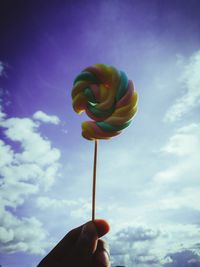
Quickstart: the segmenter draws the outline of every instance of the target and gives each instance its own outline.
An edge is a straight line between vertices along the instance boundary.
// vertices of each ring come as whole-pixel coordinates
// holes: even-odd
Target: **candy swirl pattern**
[[[83,137],[89,140],[108,139],[121,133],[122,130],[130,125],[131,121],[137,110],[137,105],[138,95],[134,88],[133,83],[122,70],[120,71],[113,67],[103,64],[95,64],[85,69],[75,78],[72,91],[73,108],[78,114],[85,112],[94,121],[86,121],[82,123],[82,133]]]

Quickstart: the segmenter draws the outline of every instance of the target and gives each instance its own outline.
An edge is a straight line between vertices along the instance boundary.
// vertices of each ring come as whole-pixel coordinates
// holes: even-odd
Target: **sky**
[[[4,267],[35,267],[39,262],[69,230],[91,220],[91,202],[93,155],[94,143],[81,137],[81,123],[89,118],[84,114],[78,116],[72,109],[71,91],[74,78],[86,67],[98,63],[108,64],[126,72],[133,83],[139,95],[138,111],[131,125],[118,136],[108,140],[99,142],[97,169],[97,184],[96,217],[105,219],[110,223],[111,229],[105,239],[110,245],[112,266],[121,265],[128,267],[200,267],[200,164],[200,38],[200,2],[196,0],[134,0],[68,1],[64,0],[52,1],[20,1],[3,0],[0,4],[0,135],[0,265]]]

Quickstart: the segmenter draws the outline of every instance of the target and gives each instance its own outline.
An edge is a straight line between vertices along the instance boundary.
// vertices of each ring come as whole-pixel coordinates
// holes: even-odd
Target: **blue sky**
[[[10,0],[3,7],[4,15],[2,19],[2,40],[0,46],[0,125],[1,129],[0,152],[1,179],[0,184],[0,240],[1,244],[0,263],[3,267],[23,266],[27,267],[35,266],[44,255],[71,229],[91,219],[91,190],[92,184],[93,142],[81,138],[81,122],[89,118],[85,115],[78,116],[72,109],[71,92],[73,80],[82,69],[92,64],[99,63],[109,64],[125,71],[134,84],[139,94],[138,112],[130,127],[124,130],[122,134],[108,141],[100,141],[99,146],[97,177],[97,217],[107,219],[112,229],[105,239],[110,243],[112,266],[119,265],[143,267],[149,266],[160,267],[200,266],[199,244],[200,236],[200,199],[199,195],[200,127],[199,113],[200,105],[200,36],[199,1],[99,1],[98,5],[90,1],[73,3],[68,1],[60,1],[52,3],[45,1],[41,5],[31,2],[20,1],[18,5]]]

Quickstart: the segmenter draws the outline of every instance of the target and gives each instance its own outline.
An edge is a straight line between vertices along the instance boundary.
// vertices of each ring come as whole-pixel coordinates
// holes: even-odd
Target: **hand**
[[[39,264],[38,267],[110,267],[109,258],[108,246],[104,241],[98,238],[104,235],[109,231],[109,226],[107,222],[103,220],[96,220],[93,222],[91,221],[77,228],[70,231],[55,247]]]

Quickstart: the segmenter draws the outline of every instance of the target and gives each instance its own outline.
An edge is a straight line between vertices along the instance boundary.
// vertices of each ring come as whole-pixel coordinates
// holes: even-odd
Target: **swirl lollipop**
[[[113,67],[101,64],[97,64],[87,68],[76,77],[72,91],[73,107],[75,111],[79,114],[84,111],[94,121],[87,121],[82,123],[82,135],[87,139],[91,140],[104,139],[108,139],[121,133],[121,131],[131,123],[131,120],[137,110],[137,94],[134,90],[133,84],[131,80],[129,80],[124,72],[120,71]]]
[[[120,71],[113,67],[103,64],[95,64],[85,69],[75,78],[72,91],[73,109],[79,114],[85,111],[88,116],[93,120],[89,121],[82,122],[82,136],[89,140],[95,140],[94,164],[93,177],[93,199],[92,218],[94,221],[95,205],[95,195],[96,173],[97,149],[97,139],[109,139],[114,136],[119,135],[123,129],[129,126],[137,110],[137,101],[138,97],[137,93],[134,89],[133,83],[122,70]]]

